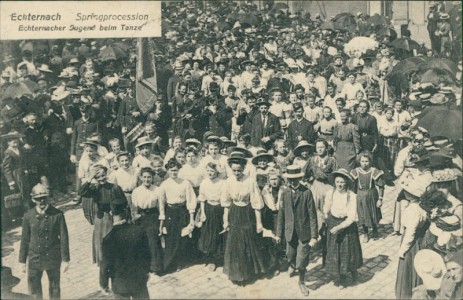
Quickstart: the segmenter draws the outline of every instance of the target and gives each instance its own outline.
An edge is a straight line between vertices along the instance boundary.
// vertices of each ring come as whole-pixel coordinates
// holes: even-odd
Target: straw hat
[[[297,145],[294,149],[293,151],[296,156],[299,156],[301,152],[305,150],[308,151],[312,148],[313,150],[314,145],[307,142],[308,141],[302,140],[300,141],[299,141]]]
[[[185,145],[188,146],[193,146],[197,148],[199,148],[201,146],[201,142],[198,140],[194,138],[190,138],[185,140]]]
[[[143,145],[152,144],[155,142],[153,141],[146,136],[143,137],[139,138],[137,141],[137,143],[135,147],[137,148],[143,146]]]
[[[232,152],[227,160],[228,164],[236,163],[245,165],[247,161],[243,153],[241,152],[235,151],[237,152]]]
[[[37,67],[37,70],[48,73],[52,73],[53,71],[48,68],[50,67],[46,64],[42,64],[38,69]]]
[[[442,93],[437,93],[433,95],[430,101],[433,105],[434,104],[438,105],[447,103],[448,101],[447,97]]]
[[[22,134],[16,131],[12,131],[8,133],[0,136],[0,140],[4,141],[8,141],[14,139],[19,139],[24,137],[24,134]]]
[[[290,179],[300,178],[304,177],[304,173],[301,170],[300,166],[294,165],[290,165],[286,167],[286,172],[284,175],[285,178]]]
[[[256,154],[252,159],[252,163],[256,165],[258,163],[258,159],[261,158],[265,158],[269,161],[271,161],[273,160],[273,156],[267,152],[267,151],[263,149],[259,149]]]
[[[417,273],[423,281],[423,283],[427,290],[437,290],[440,288],[443,277],[446,271],[445,264],[441,256],[437,253],[428,249],[424,249],[419,251],[415,256],[414,261],[414,266]]]
[[[51,99],[51,100],[56,101],[60,101],[64,99],[70,95],[70,92],[66,90],[64,86],[60,86],[54,91],[52,96]]]
[[[249,150],[242,147],[236,146],[231,146],[233,147],[228,147],[227,151],[229,152],[227,153],[239,152],[243,153],[244,157],[247,158],[252,158],[253,156],[253,154]]]
[[[348,171],[345,169],[341,168],[332,173],[334,178],[340,176],[348,180],[348,181],[352,181],[352,178]]]

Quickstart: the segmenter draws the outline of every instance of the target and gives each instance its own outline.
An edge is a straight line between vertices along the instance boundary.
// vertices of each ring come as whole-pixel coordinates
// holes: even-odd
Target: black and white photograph
[[[462,1],[403,1],[387,0],[353,1],[200,0],[186,1],[56,1],[5,1],[1,1],[0,56],[1,299],[463,299],[463,284],[462,37]]]

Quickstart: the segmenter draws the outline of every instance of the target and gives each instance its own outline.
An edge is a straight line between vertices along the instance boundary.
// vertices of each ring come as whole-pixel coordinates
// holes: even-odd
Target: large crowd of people
[[[23,222],[19,263],[28,264],[28,281],[31,295],[42,296],[40,278],[46,269],[50,280],[50,298],[60,298],[59,279],[60,265],[70,261],[65,215],[50,204],[50,197],[74,190],[73,204],[82,205],[83,215],[93,227],[93,261],[99,265],[100,288],[106,294],[111,290],[120,297],[149,298],[146,284],[149,272],[162,276],[199,262],[208,264],[212,273],[219,265],[231,281],[243,286],[262,276],[277,276],[287,264],[290,275],[297,275],[302,295],[310,294],[304,279],[310,256],[320,250],[326,271],[338,286],[354,285],[363,264],[362,245],[378,237],[385,188],[395,186],[401,190],[394,206],[393,234],[402,235],[398,256],[396,298],[460,298],[462,282],[462,227],[463,207],[461,199],[461,27],[450,26],[449,17],[461,15],[461,2],[457,2],[449,13],[440,9],[438,3],[430,3],[430,12],[437,21],[432,29],[432,50],[412,40],[408,30],[399,39],[388,17],[341,14],[326,20],[303,12],[292,15],[284,4],[270,4],[259,10],[252,1],[189,2],[162,5],[163,37],[152,40],[158,90],[152,108],[141,110],[135,89],[140,80],[136,71],[139,41],[133,39],[24,41],[4,43],[1,81],[2,229]]]

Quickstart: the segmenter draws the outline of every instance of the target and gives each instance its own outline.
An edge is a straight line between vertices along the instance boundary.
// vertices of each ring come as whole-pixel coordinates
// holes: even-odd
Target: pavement
[[[310,294],[307,298],[302,296],[298,287],[298,276],[290,278],[285,271],[272,278],[263,278],[243,287],[235,285],[226,277],[221,267],[211,272],[204,264],[195,264],[174,273],[162,276],[151,275],[148,284],[151,299],[182,299],[186,298],[203,299],[241,299],[245,298],[264,299],[312,298],[337,299],[395,299],[394,291],[398,261],[397,253],[400,245],[400,236],[393,236],[392,221],[395,200],[399,190],[394,187],[387,186],[385,191],[382,210],[383,218],[379,227],[379,237],[366,243],[361,242],[364,261],[363,265],[359,270],[358,282],[344,288],[335,286],[322,266],[320,253],[314,251],[311,255],[311,259],[306,276],[306,284],[310,290]],[[106,299],[111,298],[99,292],[98,275],[98,267],[92,263],[92,250],[91,246],[92,232],[92,227],[84,218],[81,206],[73,206],[71,202],[75,195],[70,192],[66,194],[58,194],[53,196],[52,203],[59,208],[64,211],[69,232],[71,259],[69,270],[61,276],[61,298],[66,299]],[[22,293],[27,293],[27,279],[26,274],[21,272],[18,262],[18,258],[21,230],[21,226],[2,232],[2,265],[11,267],[13,274],[21,279],[20,283],[13,288],[13,292]],[[48,281],[45,274],[42,279],[44,298],[48,298]]]

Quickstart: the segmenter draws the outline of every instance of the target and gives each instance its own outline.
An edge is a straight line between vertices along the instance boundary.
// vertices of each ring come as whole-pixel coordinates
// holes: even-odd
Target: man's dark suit
[[[269,112],[267,115],[268,120],[267,120],[265,128],[262,122],[262,114],[257,112],[252,121],[251,136],[251,145],[255,147],[263,147],[268,150],[272,147],[275,140],[283,136],[281,129],[279,120],[276,116]],[[269,137],[271,140],[264,145],[262,145],[261,139],[264,137]]]
[[[91,118],[85,121],[81,118],[75,122],[73,128],[73,132],[71,142],[71,155],[76,155],[78,161],[80,157],[82,155],[83,151],[81,144],[94,133],[98,132],[98,123],[91,119]]]
[[[283,190],[280,209],[278,213],[277,232],[277,237],[282,237],[284,231],[284,236],[287,242],[287,254],[289,262],[297,268],[305,270],[309,261],[309,249],[308,242],[312,239],[318,239],[318,233],[317,216],[312,194],[310,190],[304,186],[300,185],[295,189],[289,188]]]
[[[150,261],[150,250],[147,237],[141,227],[133,224],[124,223],[120,225],[114,225],[111,231],[104,237],[102,249],[103,251],[103,262],[105,269],[113,279],[113,292],[120,297],[124,297],[136,299],[149,299],[147,287],[147,282],[149,277]]]
[[[55,299],[60,298],[60,270],[61,262],[69,262],[70,259],[69,248],[68,232],[63,212],[50,205],[46,210],[44,214],[40,214],[36,208],[32,208],[24,215],[22,227],[22,234],[19,255],[19,263],[26,263],[28,260],[28,282],[30,293],[41,298],[42,294],[41,278],[43,271],[47,271],[50,282],[49,287],[50,298]]]
[[[314,142],[316,138],[316,134],[313,127],[312,123],[303,117],[301,121],[293,120],[289,125],[287,131],[287,140],[286,138],[288,148],[292,150],[295,148],[300,140],[304,140],[310,143]]]

